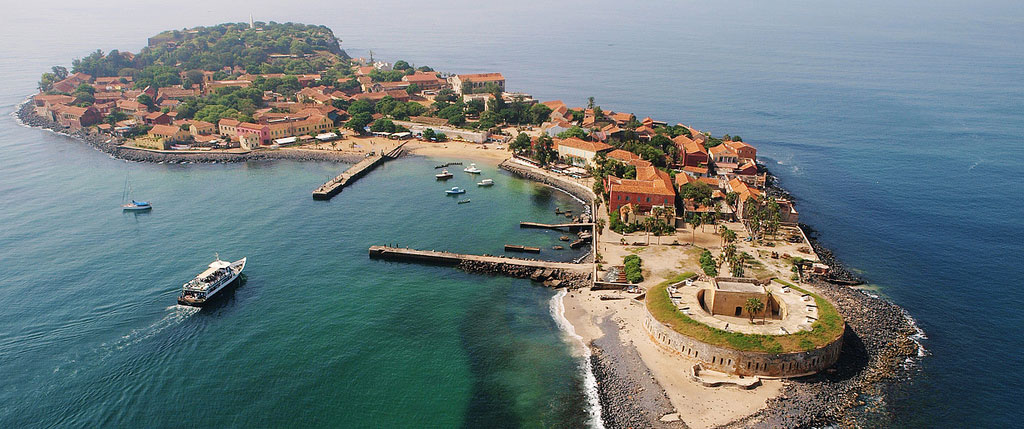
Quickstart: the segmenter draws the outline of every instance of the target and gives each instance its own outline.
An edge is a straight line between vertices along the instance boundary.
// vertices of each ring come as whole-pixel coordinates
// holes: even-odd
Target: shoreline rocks
[[[618,333],[618,325],[609,317],[600,326],[605,335],[591,342],[591,365],[598,387],[598,394],[601,404],[602,420],[607,428],[682,428],[686,425],[680,420],[673,421],[662,420],[663,416],[676,412],[664,390],[652,375],[634,346],[621,343]]]
[[[506,160],[499,164],[499,168],[526,179],[545,184],[566,192],[578,199],[585,202],[585,206],[593,204],[595,197],[591,190],[587,189],[579,184],[547,175],[539,174],[507,160]]]
[[[502,275],[517,278],[531,279],[536,282],[540,282],[549,287],[566,287],[569,291],[589,286],[591,282],[591,274],[586,272],[571,271],[556,269],[541,269],[502,263],[471,261],[462,261],[456,266],[461,270],[472,273],[498,275]]]
[[[834,367],[815,375],[789,380],[781,395],[770,400],[766,408],[747,418],[733,423],[728,427],[800,427],[833,425],[848,426],[862,425],[865,418],[878,418],[870,413],[884,413],[884,409],[864,410],[861,395],[884,396],[886,384],[905,380],[910,374],[906,362],[918,355],[919,346],[911,337],[919,332],[902,308],[889,301],[873,296],[862,290],[826,282],[816,282],[815,286],[824,296],[832,301],[847,323],[842,353]]]

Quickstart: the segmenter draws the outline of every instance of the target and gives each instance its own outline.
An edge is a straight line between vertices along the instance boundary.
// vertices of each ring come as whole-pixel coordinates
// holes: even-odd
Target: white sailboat
[[[143,211],[152,209],[152,205],[146,201],[138,201],[131,198],[132,190],[130,182],[130,172],[126,176],[125,185],[123,191],[121,208],[125,211]]]

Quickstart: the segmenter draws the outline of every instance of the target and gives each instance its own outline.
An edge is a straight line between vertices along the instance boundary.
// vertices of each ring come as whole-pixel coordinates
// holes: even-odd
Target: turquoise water
[[[7,427],[29,424],[141,426],[190,418],[211,425],[410,425],[420,421],[449,426],[497,421],[532,425],[583,420],[577,361],[571,358],[547,307],[553,292],[522,280],[468,274],[448,268],[370,261],[365,251],[371,244],[398,243],[411,247],[497,254],[506,240],[547,247],[558,241],[554,232],[518,230],[518,220],[555,221],[554,207],[580,209],[568,196],[481,166],[497,185],[483,190],[471,185],[477,177],[460,172],[446,184],[433,179],[435,160],[412,156],[384,165],[328,203],[312,201],[308,192],[326,177],[344,168],[338,164],[281,162],[222,165],[129,165],[52,133],[6,127],[5,133],[34,136],[3,171],[0,260],[4,270],[0,326],[17,328],[0,334],[0,365],[5,375],[0,412]],[[247,282],[201,312],[173,305],[179,285],[205,267],[216,251],[227,260],[248,256]],[[154,202],[153,212],[130,215],[119,210],[121,186],[129,168],[136,196]],[[467,186],[472,203],[460,206],[442,190],[451,185]],[[54,154],[63,161],[40,165],[37,151]],[[564,250],[563,260],[577,255]]]
[[[745,137],[800,201],[801,218],[822,232],[824,241],[915,318],[929,336],[913,382],[905,383],[887,403],[893,413],[876,424],[919,427],[1009,426],[1021,420],[1018,386],[1024,382],[1018,331],[1024,324],[1019,308],[1024,204],[1024,103],[1024,6],[1019,2],[684,2],[498,3],[443,1],[414,6],[396,1],[349,4],[251,2],[239,7],[187,1],[167,9],[117,0],[99,5],[8,4],[0,36],[18,43],[0,44],[0,108],[7,113],[32,89],[41,71],[99,47],[135,50],[160,29],[249,19],[321,23],[332,27],[352,55],[406,60],[453,72],[502,71],[512,89],[581,106],[590,95],[605,107]],[[451,213],[412,160],[390,165],[353,188],[325,206],[308,201],[311,186],[336,170],[323,165],[282,163],[239,166],[135,166],[132,175],[158,206],[150,216],[125,217],[116,212],[125,166],[68,140],[18,127],[5,116],[0,125],[0,374],[15,376],[0,385],[3,419],[150,424],[178,421],[185,393],[201,400],[206,392],[229,392],[211,422],[235,424],[320,418],[343,422],[468,424],[484,422],[580,421],[578,392],[546,304],[551,292],[512,280],[467,275],[449,269],[374,263],[365,260],[365,245],[382,242],[477,251],[518,239],[517,218],[470,203]],[[210,315],[199,313],[149,335],[167,317],[175,286],[204,265],[215,250],[225,257],[250,256],[249,282]],[[210,379],[182,381],[182,363],[199,355],[229,361]],[[548,211],[526,184],[505,183],[494,192],[522,198],[502,209]],[[550,341],[546,359],[518,352],[532,341]],[[411,357],[395,352],[410,338],[422,343]],[[472,333],[498,327],[506,334],[480,338]],[[422,390],[394,388],[404,376]],[[408,326],[401,336],[388,334],[382,326]],[[418,180],[387,182],[407,170]],[[407,185],[421,193],[388,194]],[[421,230],[405,219],[429,220]],[[410,195],[424,203],[399,204]],[[518,418],[488,414],[511,410]],[[490,221],[508,230],[484,229]],[[351,335],[341,327],[362,326]]]

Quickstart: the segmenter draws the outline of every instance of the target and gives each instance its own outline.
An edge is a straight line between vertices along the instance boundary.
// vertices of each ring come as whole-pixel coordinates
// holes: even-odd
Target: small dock
[[[353,165],[345,171],[322,185],[312,192],[312,196],[314,200],[328,200],[339,193],[343,188],[347,186],[387,160],[394,159],[402,155],[405,142],[402,142],[392,150],[382,155],[376,155],[368,157]]]
[[[552,224],[548,224],[533,222],[520,222],[520,227],[523,228],[552,229],[560,229],[564,228],[570,230],[570,231],[575,230],[594,227],[595,223],[574,223]]]
[[[369,247],[369,258],[378,259],[427,263],[441,265],[457,265],[464,261],[482,262],[545,269],[554,269],[584,272],[589,273],[593,268],[593,264],[578,264],[566,262],[558,262],[512,258],[507,257],[461,254],[441,251],[409,249],[377,245]]]
[[[519,252],[536,253],[540,253],[540,248],[536,247],[532,247],[520,245],[515,245],[507,244],[503,246],[505,251]]]

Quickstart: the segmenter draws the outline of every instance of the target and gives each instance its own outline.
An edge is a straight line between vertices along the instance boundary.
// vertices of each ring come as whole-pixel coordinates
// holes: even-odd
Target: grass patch
[[[830,302],[818,296],[782,280],[774,280],[795,290],[811,295],[814,298],[819,310],[819,320],[812,324],[812,330],[786,335],[770,335],[748,334],[726,331],[703,324],[682,313],[672,302],[669,296],[668,286],[695,276],[694,272],[686,272],[662,282],[647,291],[645,303],[649,311],[658,321],[668,325],[677,332],[705,343],[732,348],[737,350],[773,353],[781,353],[812,350],[830,343],[841,335],[844,324],[841,317]]]

